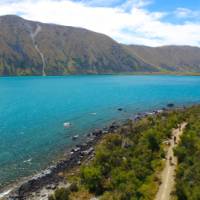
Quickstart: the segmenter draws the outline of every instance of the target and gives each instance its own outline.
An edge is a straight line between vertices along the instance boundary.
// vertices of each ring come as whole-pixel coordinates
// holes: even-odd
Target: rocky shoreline
[[[70,151],[65,157],[66,158],[60,161],[55,165],[50,167],[39,174],[34,176],[28,180],[24,182],[19,186],[14,189],[8,194],[4,197],[4,199],[15,200],[26,200],[30,194],[34,193],[40,190],[45,187],[49,189],[55,190],[59,184],[60,183],[64,181],[62,176],[58,175],[63,172],[71,169],[74,167],[81,165],[82,161],[86,159],[90,160],[93,158],[94,154],[94,148],[95,146],[102,137],[107,134],[115,132],[121,125],[117,122],[113,122],[109,127],[104,127],[106,128],[96,130],[88,134],[86,140],[83,144],[79,144],[74,147]],[[169,110],[165,108],[164,108],[160,110],[156,110],[152,112],[139,113],[132,118],[131,120],[136,121],[141,119],[149,115],[153,115]],[[120,111],[122,111],[121,109],[120,107]]]
[[[31,193],[35,192],[40,189],[44,187],[44,186],[51,185],[52,189],[56,188],[56,187],[59,183],[63,181],[63,178],[58,174],[65,171],[71,169],[76,166],[81,165],[82,161],[87,158],[92,159],[94,151],[94,147],[97,143],[102,137],[102,136],[111,132],[112,132],[121,126],[115,122],[113,122],[108,128],[98,129],[87,135],[87,139],[86,139],[85,143],[76,145],[65,157],[66,158],[60,161],[56,164],[57,165],[52,166],[31,178],[23,183],[18,187],[11,192],[9,194],[6,198],[6,199],[13,200],[24,200]]]

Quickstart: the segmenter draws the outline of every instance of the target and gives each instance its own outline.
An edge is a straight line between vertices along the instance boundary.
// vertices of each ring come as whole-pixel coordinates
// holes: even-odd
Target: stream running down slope
[[[42,61],[42,76],[46,76],[45,70],[46,66],[45,58],[44,55],[40,49],[36,41],[36,37],[42,30],[42,28],[38,23],[37,26],[34,32],[33,32],[31,27],[29,26],[28,25],[30,32],[30,36],[34,47],[37,52],[40,56]]]

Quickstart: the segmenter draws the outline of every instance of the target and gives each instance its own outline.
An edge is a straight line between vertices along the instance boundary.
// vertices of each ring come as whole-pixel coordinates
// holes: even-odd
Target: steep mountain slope
[[[145,62],[150,64],[151,65],[155,66],[160,67],[161,70],[165,70],[183,72],[200,72],[200,48],[196,47],[186,46],[170,46],[156,47],[156,48],[144,46],[131,45],[127,47],[131,50],[134,56],[136,56],[141,59]]]
[[[0,75],[53,75],[76,74],[85,74],[131,72],[156,72],[160,71],[193,72],[200,72],[200,48],[187,46],[167,46],[154,48],[150,47],[133,45],[127,45],[119,44],[108,36],[84,29],[65,26],[61,26],[53,24],[47,24],[25,20],[17,16],[9,15],[0,17]]]
[[[156,68],[153,67],[139,59],[133,56],[131,51],[105,35],[79,28],[68,27],[51,24],[45,24],[37,22],[28,21],[16,16],[1,16],[0,21],[0,75],[58,75],[80,73],[109,73],[141,71],[156,71]]]

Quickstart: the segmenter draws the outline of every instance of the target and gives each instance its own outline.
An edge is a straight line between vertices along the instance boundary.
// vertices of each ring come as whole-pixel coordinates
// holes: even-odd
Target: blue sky
[[[154,10],[167,11],[172,11],[178,9],[176,8],[184,7],[189,9],[193,9],[198,10],[200,9],[200,1],[198,0],[155,0],[155,3],[153,3],[150,5],[150,9],[156,11]]]
[[[155,0],[155,2],[149,5],[148,9],[150,10],[148,11],[154,11],[167,12],[172,14],[166,19],[164,19],[170,22],[175,23],[177,23],[176,24],[180,22],[184,23],[187,20],[193,20],[195,21],[200,20],[195,17],[188,16],[183,18],[177,18],[177,16],[173,13],[177,10],[181,8],[187,9],[197,13],[198,12],[199,14],[200,10],[200,1],[198,0]],[[165,1],[167,3],[162,3]]]
[[[31,20],[35,20],[47,23],[53,23],[85,28],[108,35],[119,42],[129,44],[137,44],[153,46],[169,45],[173,44],[178,45],[187,45],[200,46],[200,39],[199,35],[200,29],[200,0],[0,0],[0,15],[12,14],[16,14],[24,18]]]
[[[159,11],[157,10],[163,11],[167,11],[174,10],[179,7],[185,7],[191,9],[198,9],[200,6],[200,1],[196,0],[152,0],[148,7],[152,11]],[[82,2],[84,2],[94,6],[111,6],[109,7],[119,6],[126,2],[126,0],[105,0],[82,0]],[[77,2],[79,0],[73,0]]]
[[[183,23],[187,20],[191,21],[195,20],[196,21],[200,20],[194,17],[190,16],[186,16],[181,18],[176,15],[175,12],[178,10],[183,9],[192,11],[200,14],[200,1],[198,0],[148,0],[146,1],[140,1],[142,2],[146,2],[145,9],[149,11],[150,12],[160,12],[169,13],[168,18],[167,16],[164,20],[169,22],[177,24],[178,23]],[[108,1],[104,0],[73,0],[76,2],[83,2],[88,5],[90,6],[113,7],[119,7],[126,3],[128,1],[124,0],[112,0]],[[134,2],[138,2],[136,1],[132,1],[134,5]]]

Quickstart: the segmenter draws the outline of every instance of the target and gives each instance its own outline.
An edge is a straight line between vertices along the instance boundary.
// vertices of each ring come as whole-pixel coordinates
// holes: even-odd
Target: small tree
[[[150,131],[147,135],[148,145],[149,149],[151,149],[153,151],[158,151],[160,149],[159,140],[156,134],[157,133],[154,133]]]

